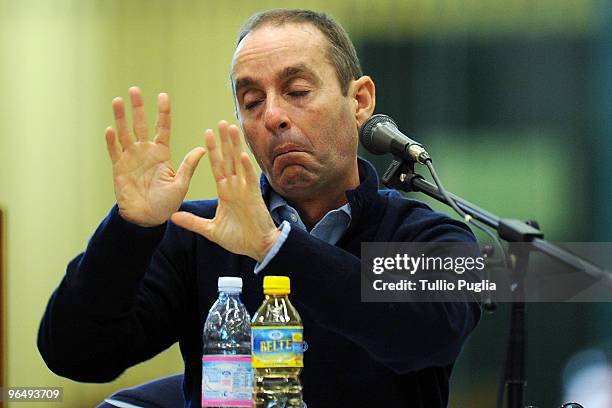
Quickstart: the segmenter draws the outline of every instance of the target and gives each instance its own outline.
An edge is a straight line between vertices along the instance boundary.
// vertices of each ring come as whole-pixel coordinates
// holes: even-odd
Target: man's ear
[[[355,103],[355,118],[359,129],[367,119],[373,114],[375,106],[375,84],[369,76],[362,76],[356,80],[355,79],[351,85],[352,97]]]

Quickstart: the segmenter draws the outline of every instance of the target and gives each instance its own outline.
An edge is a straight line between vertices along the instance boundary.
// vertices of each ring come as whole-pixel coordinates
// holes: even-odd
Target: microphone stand
[[[596,279],[600,279],[612,288],[612,274],[607,271],[576,255],[543,239],[544,235],[535,221],[525,222],[515,219],[507,219],[501,218],[447,191],[449,196],[461,210],[475,219],[496,230],[500,238],[510,243],[530,243],[532,247],[528,249],[523,246],[509,246],[509,254],[511,279],[514,289],[510,325],[510,335],[503,378],[507,393],[507,408],[524,408],[526,380],[525,375],[525,361],[527,337],[526,326],[526,305],[524,299],[525,290],[524,285],[530,250],[537,250],[560,261],[576,270],[581,271]],[[408,192],[421,192],[445,204],[449,205],[436,186],[428,182],[421,175],[414,173],[414,162],[394,159],[385,172],[382,178],[383,184],[387,187]]]

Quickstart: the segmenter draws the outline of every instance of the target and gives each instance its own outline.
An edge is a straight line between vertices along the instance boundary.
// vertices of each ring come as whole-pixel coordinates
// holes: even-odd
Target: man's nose
[[[273,134],[287,130],[291,128],[291,122],[286,107],[282,98],[276,97],[268,97],[266,100],[266,106],[264,119],[266,128]]]

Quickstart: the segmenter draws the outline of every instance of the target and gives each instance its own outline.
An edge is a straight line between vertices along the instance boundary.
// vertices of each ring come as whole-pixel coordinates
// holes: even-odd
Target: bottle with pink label
[[[253,377],[251,357],[251,327],[249,314],[240,298],[242,286],[242,279],[238,277],[219,277],[218,282],[219,297],[210,310],[203,328],[202,385],[202,407],[252,407]]]

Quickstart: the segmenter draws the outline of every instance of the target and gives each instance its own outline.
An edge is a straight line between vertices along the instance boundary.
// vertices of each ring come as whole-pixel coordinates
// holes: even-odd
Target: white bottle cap
[[[220,291],[229,290],[236,291],[241,291],[242,287],[242,278],[238,277],[218,277],[218,290]]]

